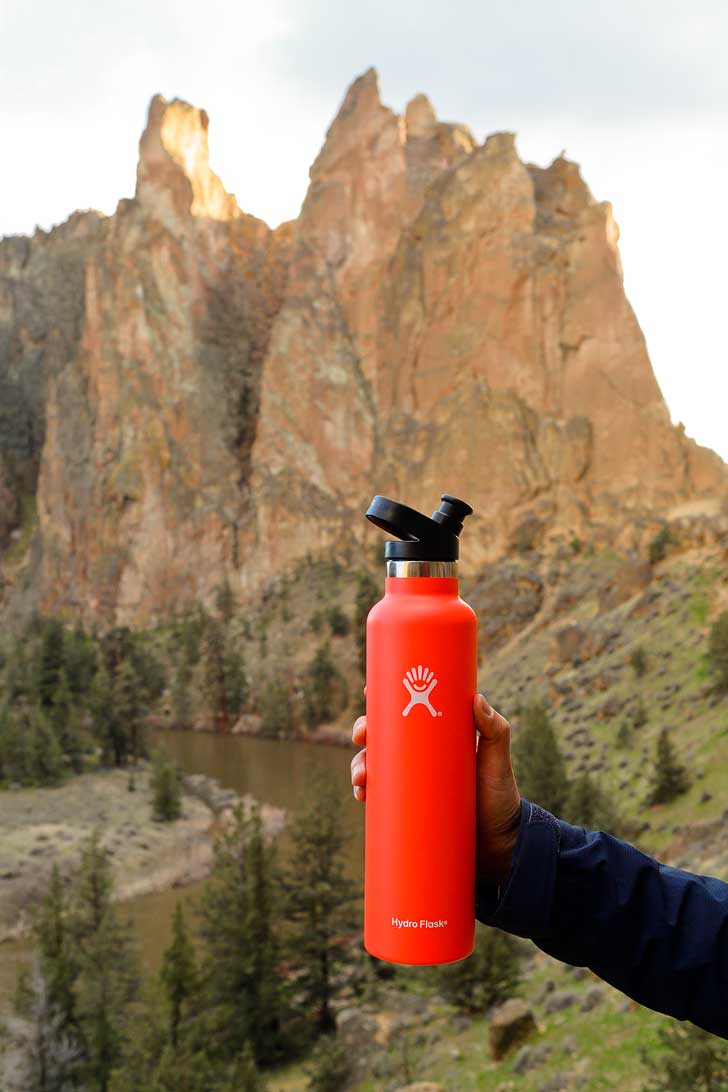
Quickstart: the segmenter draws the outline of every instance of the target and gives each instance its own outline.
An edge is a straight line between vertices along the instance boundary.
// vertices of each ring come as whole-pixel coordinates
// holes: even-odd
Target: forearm
[[[543,950],[566,963],[586,966],[641,1004],[681,1019],[687,1019],[715,1034],[728,1038],[728,883],[667,867],[626,843],[607,834],[572,826],[524,799],[509,877],[500,889],[479,881],[476,892],[476,915],[480,921],[531,939]]]

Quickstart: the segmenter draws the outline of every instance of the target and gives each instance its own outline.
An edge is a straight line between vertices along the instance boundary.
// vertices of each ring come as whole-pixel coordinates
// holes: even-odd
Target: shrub
[[[152,759],[151,781],[153,798],[153,814],[156,821],[171,822],[179,818],[181,814],[181,790],[178,774],[174,764],[167,753],[160,749],[154,752]]]
[[[717,688],[721,691],[728,691],[728,611],[726,609],[712,625],[709,637],[708,656],[708,662],[711,670],[715,676]]]
[[[333,635],[338,636],[344,636],[348,634],[350,630],[350,623],[348,618],[340,606],[336,605],[329,610],[328,615],[328,621]]]
[[[630,664],[637,678],[641,678],[646,674],[647,668],[647,657],[645,651],[641,647],[634,650],[631,654],[630,659]]]
[[[649,562],[653,565],[663,560],[666,555],[667,546],[675,543],[676,539],[668,526],[664,526],[650,542],[649,549]]]

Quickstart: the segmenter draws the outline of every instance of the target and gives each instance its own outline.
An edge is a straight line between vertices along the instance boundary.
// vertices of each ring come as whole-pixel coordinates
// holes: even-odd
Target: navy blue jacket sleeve
[[[478,878],[476,885],[476,917],[484,923],[533,940],[542,950],[564,962],[587,967],[639,1003],[679,1019],[685,1019],[718,1036],[728,1039],[728,883],[666,866],[623,841],[608,834],[571,825],[524,799],[509,877],[499,889]]]

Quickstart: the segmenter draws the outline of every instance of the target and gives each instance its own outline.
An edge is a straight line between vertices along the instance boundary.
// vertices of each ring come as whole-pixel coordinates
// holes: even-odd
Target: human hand
[[[475,728],[479,734],[476,761],[476,867],[479,879],[501,884],[507,879],[520,821],[520,796],[512,769],[510,754],[510,727],[506,719],[489,705],[482,694],[476,694],[473,707]],[[352,742],[363,748],[353,757],[351,765],[351,779],[355,798],[359,801],[366,800],[366,716],[360,716],[353,725]]]

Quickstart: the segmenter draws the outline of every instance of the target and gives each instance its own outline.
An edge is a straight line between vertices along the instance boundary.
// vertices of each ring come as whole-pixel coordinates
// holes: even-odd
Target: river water
[[[361,883],[363,872],[363,831],[364,809],[354,801],[350,786],[349,767],[353,749],[331,744],[315,744],[203,733],[163,731],[155,734],[153,744],[162,744],[184,771],[214,777],[224,787],[234,788],[241,794],[250,793],[263,803],[268,803],[286,809],[289,829],[297,810],[310,803],[309,791],[313,772],[323,768],[340,793],[342,828],[347,835],[347,869],[352,877]],[[170,937],[171,920],[177,901],[181,899],[191,911],[199,899],[204,883],[145,896],[121,904],[122,911],[131,915],[136,928],[144,971],[155,970]],[[13,992],[18,970],[27,960],[29,952],[26,940],[0,944],[0,1009],[6,1009]],[[282,835],[281,850],[285,853],[288,835]]]

